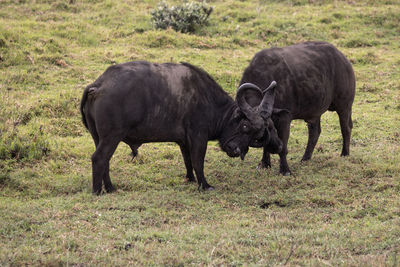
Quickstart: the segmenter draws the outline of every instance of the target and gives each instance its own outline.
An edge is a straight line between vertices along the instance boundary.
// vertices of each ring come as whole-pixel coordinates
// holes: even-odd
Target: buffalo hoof
[[[93,195],[97,195],[98,196],[102,194],[102,189],[95,189],[97,190],[93,189],[92,192]]]
[[[289,176],[292,174],[290,173],[292,172],[289,171],[281,173],[283,176]]]
[[[301,162],[303,162],[307,161],[311,159],[311,156],[303,156],[303,159],[302,157]]]
[[[186,177],[187,181],[187,182],[191,183],[196,182],[196,179],[193,177]]]
[[[111,187],[106,188],[106,192],[108,193],[112,193],[116,191],[116,188],[113,186],[109,186]]]
[[[262,169],[266,169],[271,168],[271,164],[270,163],[262,162],[262,161],[258,164],[257,169],[261,170]]]
[[[200,193],[203,189],[203,191],[211,191],[215,190],[214,187],[213,187],[209,185],[205,186],[199,185],[198,190]]]

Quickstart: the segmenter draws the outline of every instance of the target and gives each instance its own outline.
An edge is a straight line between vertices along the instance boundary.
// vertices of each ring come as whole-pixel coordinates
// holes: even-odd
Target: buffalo
[[[135,154],[141,144],[151,142],[174,142],[179,145],[187,171],[186,177],[190,181],[194,181],[193,168],[196,175],[199,189],[210,190],[214,188],[206,182],[203,169],[208,140],[218,140],[221,148],[231,157],[245,158],[249,145],[258,146],[264,138],[280,141],[277,135],[267,133],[274,102],[275,82],[271,82],[264,97],[260,88],[250,83],[243,84],[238,88],[235,102],[204,70],[187,63],[176,64],[172,63],[157,64],[144,61],[136,61],[111,66],[93,83],[87,86],[84,90],[80,108],[84,125],[89,131],[94,141],[96,149],[92,156],[93,194],[101,194],[103,183],[107,193],[115,190],[109,175],[109,161],[121,141],[129,145]],[[255,107],[248,104],[248,98],[258,98],[259,105]]]
[[[259,86],[275,80],[279,83],[276,90],[272,119],[284,146],[279,153],[280,159],[280,173],[284,175],[290,175],[291,173],[286,159],[291,120],[301,119],[308,123],[308,143],[302,161],[310,160],[321,131],[320,120],[321,115],[327,111],[336,111],[339,117],[343,143],[341,156],[348,156],[352,126],[352,106],[355,94],[355,76],[351,64],[341,52],[331,44],[324,42],[305,42],[298,44],[281,48],[276,47],[260,51],[253,58],[243,74],[240,84],[251,83]],[[263,155],[260,166],[265,168],[271,167],[270,158],[270,153],[276,153],[267,140],[264,144]]]

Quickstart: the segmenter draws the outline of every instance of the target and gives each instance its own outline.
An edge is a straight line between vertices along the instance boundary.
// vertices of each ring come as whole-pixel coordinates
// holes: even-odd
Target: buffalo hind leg
[[[93,178],[93,193],[98,194],[102,193],[101,192],[101,186],[102,188],[101,180],[105,181],[104,182],[105,188],[108,193],[115,191],[115,189],[110,180],[109,171],[109,164],[106,164],[105,168],[106,166],[105,174],[103,177],[103,179],[97,180],[95,181]],[[96,151],[99,145],[99,137],[95,128],[91,123],[91,121],[88,121],[89,130],[95,143]],[[97,189],[95,190],[94,191],[95,183]]]
[[[104,178],[103,182],[104,180],[105,189],[107,193],[111,193],[115,191],[116,190],[114,186],[112,185],[109,173],[109,162],[107,162],[106,167],[106,169]]]
[[[112,191],[115,190],[111,182],[109,175],[109,162],[118,145],[119,141],[115,139],[111,140],[106,140],[102,139],[99,143],[95,151],[92,156],[93,185],[92,192],[97,195],[101,194],[102,188],[102,182],[104,181],[107,193]]]
[[[195,182],[195,178],[193,173],[193,169],[192,162],[190,157],[190,153],[184,144],[179,144],[180,148],[184,161],[186,169],[186,178],[187,178],[189,182]]]
[[[316,145],[321,132],[320,119],[320,117],[315,120],[310,122],[307,122],[308,130],[308,141],[306,149],[301,161],[306,161],[310,159],[311,159],[315,146]]]
[[[349,155],[350,151],[349,152],[350,143],[351,133],[353,126],[351,115],[351,111],[347,110],[343,112],[337,112],[339,116],[340,123],[342,136],[343,138],[343,144],[342,149],[341,156],[345,156]]]

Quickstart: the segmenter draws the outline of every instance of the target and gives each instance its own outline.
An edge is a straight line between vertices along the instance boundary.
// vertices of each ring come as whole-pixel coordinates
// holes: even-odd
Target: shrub
[[[177,31],[184,33],[193,32],[199,27],[207,24],[209,16],[213,9],[204,3],[187,2],[182,5],[169,7],[165,2],[160,2],[157,7],[157,8],[151,11],[152,19],[151,19],[153,24],[156,29],[165,29],[170,27]]]

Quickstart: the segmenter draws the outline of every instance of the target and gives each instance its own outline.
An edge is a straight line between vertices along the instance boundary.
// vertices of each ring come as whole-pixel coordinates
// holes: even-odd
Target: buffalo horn
[[[252,90],[260,94],[260,97],[262,97],[262,90],[257,86],[251,83],[243,83],[237,90],[236,98],[238,105],[240,109],[244,114],[250,122],[256,125],[262,125],[263,123],[260,117],[259,118],[260,115],[255,108],[251,107],[245,98],[247,90]]]
[[[275,97],[275,88],[277,84],[275,81],[272,81],[270,85],[269,85],[267,89],[263,90],[263,95],[264,93],[263,99],[258,108],[259,110],[259,115],[265,120],[269,118],[271,116],[273,108]]]

